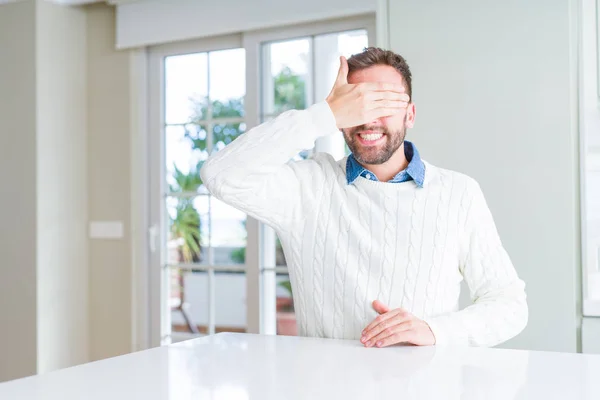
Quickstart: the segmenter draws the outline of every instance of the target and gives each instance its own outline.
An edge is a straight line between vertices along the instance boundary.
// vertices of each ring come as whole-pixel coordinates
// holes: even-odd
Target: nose
[[[372,121],[371,121],[370,125],[378,127],[380,127],[385,125],[384,123],[385,117],[381,117],[376,119]]]

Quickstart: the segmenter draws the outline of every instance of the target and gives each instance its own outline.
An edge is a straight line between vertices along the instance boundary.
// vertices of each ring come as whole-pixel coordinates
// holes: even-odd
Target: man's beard
[[[358,162],[362,164],[373,165],[378,165],[387,162],[400,147],[404,142],[406,131],[406,127],[404,123],[402,127],[399,131],[389,131],[386,127],[365,125],[358,126],[351,129],[344,133],[344,138],[349,148]],[[377,133],[384,133],[384,141],[383,146],[379,145],[370,147],[363,147],[359,142],[357,137],[359,132],[368,130]]]

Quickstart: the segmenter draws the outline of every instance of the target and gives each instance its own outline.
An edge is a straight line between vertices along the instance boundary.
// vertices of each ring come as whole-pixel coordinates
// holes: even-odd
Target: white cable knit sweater
[[[437,344],[464,344],[480,346],[492,346],[512,338],[524,328],[529,317],[524,287],[502,245],[491,214],[478,184],[467,176],[433,166],[425,161],[426,169],[424,188],[418,188],[414,182],[394,183],[376,182],[360,177],[351,185],[346,184],[345,159],[337,162],[327,154],[317,154],[313,159],[296,162],[288,161],[300,151],[313,146],[315,139],[323,135],[340,134],[328,104],[322,101],[303,111],[293,110],[250,130],[207,160],[201,171],[204,183],[214,196],[273,227],[279,236],[288,262],[300,335],[359,340],[362,331],[377,315],[371,303],[377,298],[392,309],[402,307],[428,323],[435,336]],[[463,279],[467,281],[474,304],[458,311],[460,284]]]

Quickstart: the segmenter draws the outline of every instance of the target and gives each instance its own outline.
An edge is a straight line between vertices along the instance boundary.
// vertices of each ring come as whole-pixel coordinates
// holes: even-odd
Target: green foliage
[[[247,250],[244,247],[233,250],[230,255],[231,259],[236,263],[240,264],[244,264],[245,262],[245,250]]]
[[[286,289],[291,297],[292,295],[292,291],[291,282],[288,280],[287,280],[279,283],[278,285]]]
[[[186,263],[199,262],[201,252],[200,239],[201,225],[200,216],[193,204],[193,199],[189,198],[178,198],[177,201],[175,218],[172,218],[171,222],[170,231],[172,239],[181,239],[182,243],[178,249],[179,257],[179,261]],[[201,186],[202,182],[199,172],[202,163],[198,163],[188,174],[184,173],[175,166],[173,176],[175,184],[170,185],[171,192],[195,192]]]
[[[300,110],[306,108],[305,82],[302,77],[294,74],[290,68],[286,65],[274,79],[274,112],[277,114],[292,109],[296,109]]]
[[[216,147],[222,147],[227,145],[237,138],[245,129],[245,123],[236,122],[232,123],[219,124],[213,126],[213,142]],[[213,119],[224,118],[236,118],[243,117],[244,113],[243,97],[236,99],[230,99],[225,102],[218,100],[214,100],[211,105]],[[185,135],[191,140],[193,150],[207,151],[207,136],[205,130],[196,128],[193,132],[187,125]],[[194,114],[191,119],[190,122],[196,126],[203,124],[205,119],[208,114],[208,105],[206,99],[200,101],[196,100],[194,106]]]
[[[203,161],[201,161],[190,169],[189,173],[184,173],[174,165],[173,179],[175,183],[169,186],[170,191],[174,193],[189,192],[196,192],[203,183],[199,172],[202,166]],[[189,200],[188,198],[183,200]]]

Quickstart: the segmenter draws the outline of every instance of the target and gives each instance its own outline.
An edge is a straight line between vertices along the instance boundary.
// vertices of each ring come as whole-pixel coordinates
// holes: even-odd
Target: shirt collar
[[[399,172],[390,182],[396,182],[405,181],[405,179],[401,180],[395,180],[402,175],[406,174],[412,178],[419,187],[423,187],[425,178],[425,166],[416,147],[411,141],[405,141],[404,146],[405,156],[409,163],[406,169]],[[352,153],[347,157],[346,170],[347,183],[351,184],[360,176],[367,171],[373,173],[358,163]]]

